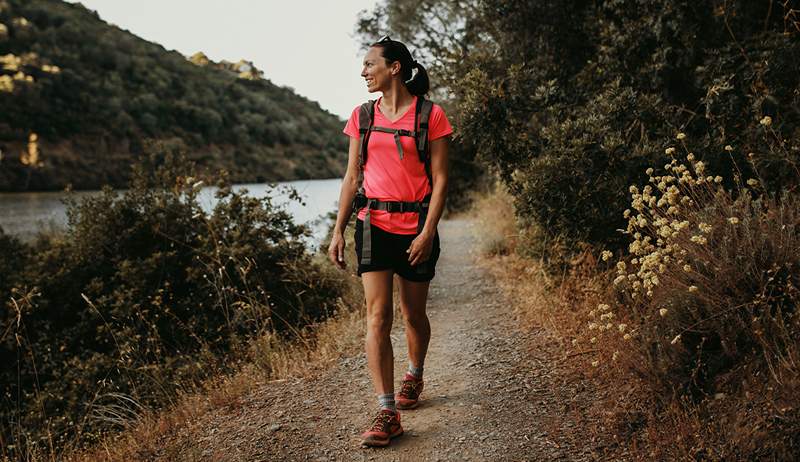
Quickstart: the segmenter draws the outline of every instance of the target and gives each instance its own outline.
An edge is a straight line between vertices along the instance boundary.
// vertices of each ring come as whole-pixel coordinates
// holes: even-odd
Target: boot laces
[[[371,430],[374,431],[383,431],[388,428],[389,422],[395,417],[391,413],[381,411],[375,416]]]
[[[421,382],[419,381],[407,380],[403,380],[400,393],[404,396],[413,396],[419,386]]]

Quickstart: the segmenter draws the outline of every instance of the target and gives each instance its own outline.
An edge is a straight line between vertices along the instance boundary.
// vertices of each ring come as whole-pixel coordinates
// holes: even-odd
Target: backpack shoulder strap
[[[421,95],[418,96],[415,111],[415,131],[417,147],[421,163],[423,162],[430,186],[433,187],[430,163],[430,157],[428,154],[428,140],[429,120],[433,106],[433,102]]]
[[[359,111],[359,135],[360,143],[359,147],[360,157],[360,163],[362,166],[366,163],[367,157],[367,149],[366,149],[371,129],[374,122],[374,108],[375,100],[369,100],[361,105]]]
[[[359,169],[358,188],[360,192],[363,187],[363,172],[367,159],[367,149],[371,128],[374,122],[374,108],[375,100],[369,100],[360,106],[358,119],[359,121]]]

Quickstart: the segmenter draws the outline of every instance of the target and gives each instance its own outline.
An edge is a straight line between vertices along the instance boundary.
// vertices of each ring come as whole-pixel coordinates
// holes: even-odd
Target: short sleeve
[[[344,128],[343,132],[349,136],[355,138],[359,138],[359,129],[358,131],[359,123],[358,118],[360,106],[357,106],[353,111]]]
[[[453,130],[451,125],[444,112],[441,106],[434,104],[431,112],[429,124],[429,140],[433,140],[452,134]]]

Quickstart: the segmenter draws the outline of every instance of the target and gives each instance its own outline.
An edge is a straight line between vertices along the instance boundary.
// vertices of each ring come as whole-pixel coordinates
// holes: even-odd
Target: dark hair
[[[389,65],[398,60],[401,65],[402,78],[407,88],[411,94],[419,96],[427,94],[430,88],[428,74],[422,65],[412,58],[411,54],[406,46],[401,42],[393,40],[386,36],[377,42],[373,43],[371,47],[380,47],[382,50],[382,55]],[[416,74],[412,76],[412,68],[417,68]]]

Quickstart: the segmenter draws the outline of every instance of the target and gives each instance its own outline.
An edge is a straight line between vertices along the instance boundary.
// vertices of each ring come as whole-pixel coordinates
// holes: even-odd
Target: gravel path
[[[505,461],[597,460],[599,447],[588,428],[578,428],[587,420],[577,417],[592,398],[589,388],[563,370],[564,356],[557,341],[544,330],[523,330],[514,316],[513,309],[475,259],[474,223],[467,219],[442,220],[439,228],[442,252],[430,291],[428,309],[433,334],[425,364],[425,388],[418,409],[401,411],[405,433],[385,448],[360,448],[359,434],[368,427],[378,406],[368,373],[365,353],[343,358],[310,378],[270,383],[244,399],[240,407],[210,415],[207,422],[200,422],[191,440],[172,448],[190,460],[263,461],[294,460]],[[396,388],[407,365],[406,344],[402,320],[396,316],[392,333],[395,361]]]

